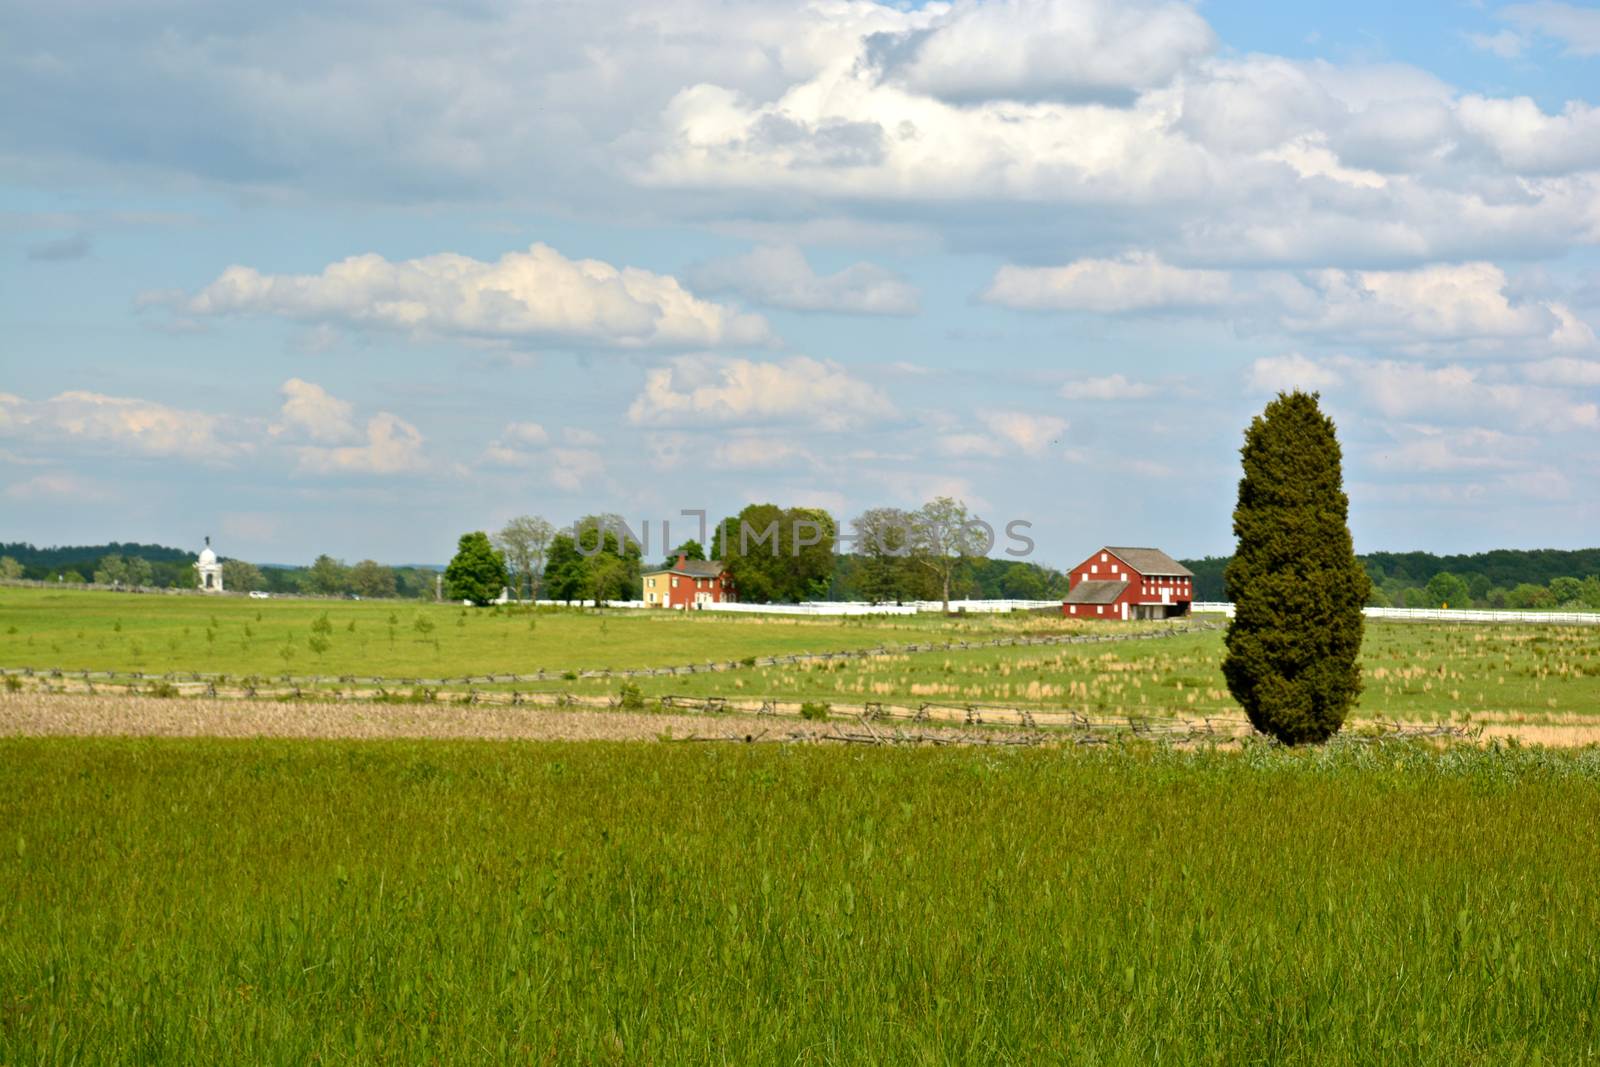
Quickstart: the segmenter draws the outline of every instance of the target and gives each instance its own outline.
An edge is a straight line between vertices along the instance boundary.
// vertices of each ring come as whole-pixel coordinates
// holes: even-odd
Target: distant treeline
[[[165,546],[115,542],[101,545],[39,548],[27,543],[0,544],[0,578],[18,578],[74,584],[94,584],[170,588],[196,587],[195,553]],[[354,595],[372,598],[434,596],[436,571],[425,567],[390,567],[368,560],[351,565],[324,555],[307,567],[259,565],[222,556],[224,587],[232,592],[263,591],[282,594]]]
[[[1583,607],[1600,609],[1600,548],[1573,550],[1538,549],[1528,550],[1499,549],[1470,555],[1436,555],[1425,552],[1374,552],[1358,556],[1373,580],[1373,606],[1522,608]],[[1200,601],[1225,601],[1224,572],[1230,557],[1207,557],[1181,561],[1195,573],[1195,596]]]
[[[1380,606],[1534,608],[1570,606],[1600,609],[1600,548],[1574,550],[1497,550],[1469,555],[1375,552],[1359,556],[1374,581],[1372,603]],[[27,543],[0,544],[0,578],[184,588],[195,586],[195,553],[165,546],[115,542],[100,545],[39,548]],[[348,564],[324,555],[309,566],[261,566],[224,557],[224,583],[229,590],[432,599],[438,570],[423,566],[388,567],[369,560]],[[840,554],[798,589],[806,598],[840,600],[937,599],[941,593],[931,576],[913,565],[859,554]],[[1066,595],[1066,578],[1060,570],[1026,561],[968,556],[954,569],[951,596],[963,599],[1051,599]],[[1223,573],[1229,557],[1206,557],[1181,561],[1195,573],[1196,600],[1225,600]],[[637,578],[645,563],[631,552],[610,596],[630,599],[638,597]],[[594,592],[575,579],[563,584],[552,565],[539,592],[545,596],[581,598]]]

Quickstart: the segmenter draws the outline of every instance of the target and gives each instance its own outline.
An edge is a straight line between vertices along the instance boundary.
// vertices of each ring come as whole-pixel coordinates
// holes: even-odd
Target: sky
[[[442,563],[461,534],[531,512],[559,523],[604,510],[683,538],[701,509],[718,518],[754,501],[824,507],[844,522],[865,508],[955,495],[994,524],[1031,522],[1038,562],[1068,567],[1102,544],[1153,544],[1181,557],[1228,553],[1242,431],[1279,389],[1315,389],[1339,428],[1358,551],[1592,546],[1600,535],[1600,7],[1560,3],[1186,3],[1181,0],[957,0],[953,3],[322,0],[261,5],[13,0],[0,15],[0,271],[0,541],[214,543],[225,556],[294,564],[316,556]]]

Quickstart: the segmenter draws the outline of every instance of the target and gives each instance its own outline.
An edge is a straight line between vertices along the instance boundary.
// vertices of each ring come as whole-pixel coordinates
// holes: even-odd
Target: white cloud
[[[1524,28],[1564,42],[1569,53],[1580,56],[1600,56],[1600,10],[1547,0],[1541,2],[1514,4],[1499,9],[1498,16]]]
[[[710,455],[715,466],[736,469],[767,469],[784,467],[799,462],[814,462],[812,455],[793,441],[781,436],[768,434],[741,434],[718,440],[711,446]]]
[[[1335,371],[1298,353],[1289,353],[1281,356],[1259,358],[1252,363],[1248,376],[1249,388],[1255,391],[1273,393],[1298,390],[1315,392],[1338,384],[1343,380]]]
[[[1441,367],[1389,360],[1368,361],[1338,356],[1330,362],[1379,414],[1393,418],[1413,418],[1436,422],[1448,418],[1471,421],[1480,426],[1502,425],[1554,433],[1567,431],[1600,428],[1600,405],[1576,398],[1560,389],[1490,380],[1487,369],[1452,365]]]
[[[555,487],[571,492],[576,492],[592,487],[592,483],[605,474],[606,466],[603,458],[595,450],[558,448],[550,451],[549,480]]]
[[[990,432],[1028,455],[1036,456],[1041,455],[1053,444],[1058,442],[1068,425],[1065,419],[1013,411],[994,411],[985,413],[980,417]]]
[[[1588,388],[1600,388],[1600,361],[1579,359],[1568,357],[1557,357],[1524,365],[1521,369],[1523,376],[1532,382],[1546,385]]]
[[[1076,380],[1063,384],[1060,395],[1069,400],[1125,400],[1146,398],[1154,393],[1154,386],[1146,383],[1131,381],[1119,373],[1106,376]]]
[[[546,444],[550,436],[543,426],[537,423],[521,421],[515,421],[508,424],[502,432],[503,439],[516,443],[536,446]]]
[[[302,434],[319,443],[342,443],[360,437],[352,420],[352,407],[348,402],[335,398],[319,385],[295,377],[284,382],[280,392],[285,398],[279,414],[283,423],[272,428],[273,432]]]
[[[1503,30],[1492,34],[1478,33],[1466,33],[1467,40],[1475,47],[1504,59],[1512,59],[1520,57],[1527,47],[1527,40],[1520,34],[1510,30]]]
[[[1070,310],[1112,313],[1224,305],[1232,296],[1226,272],[1177,268],[1148,253],[1136,253],[1117,260],[1085,259],[1064,266],[1031,268],[1008,265],[1000,269],[981,299],[1015,309],[1041,310]]]
[[[1568,101],[1559,115],[1545,114],[1533,100],[1525,96],[1508,99],[1465,96],[1458,102],[1456,112],[1463,129],[1486,145],[1508,169],[1527,174],[1559,173],[1600,167],[1600,110],[1579,101]]]
[[[1394,445],[1374,449],[1371,461],[1378,468],[1410,473],[1421,472],[1439,473],[1479,470],[1507,470],[1521,468],[1533,442],[1529,439],[1486,428],[1445,429],[1426,425],[1404,427],[1401,432],[1405,439]]]
[[[1438,264],[1407,271],[1309,271],[1294,277],[1281,275],[1268,279],[1263,286],[1277,304],[1278,325],[1287,332],[1378,344],[1409,344],[1469,341],[1506,342],[1541,342],[1558,347],[1580,346],[1593,340],[1583,338],[1587,328],[1559,303],[1515,300],[1508,294],[1507,279],[1502,269],[1485,261],[1459,264]]]
[[[32,445],[48,441],[83,444],[142,456],[179,458],[204,463],[224,463],[252,450],[248,428],[213,415],[176,408],[141,399],[111,396],[87,391],[67,391],[43,402],[30,402],[14,396],[0,394],[0,432],[25,432]]]
[[[925,28],[910,29],[882,48],[898,58],[889,62],[890,77],[928,95],[957,100],[1032,99],[1044,97],[1089,98],[1165,83],[1189,61],[1214,49],[1216,42],[1208,23],[1187,3],[1118,2],[1114,0],[955,0]]]
[[[303,446],[296,448],[300,472],[323,475],[353,474],[366,475],[392,475],[418,472],[427,468],[422,452],[423,437],[415,427],[391,413],[381,412],[368,420],[365,429],[365,443],[337,447]]]
[[[548,246],[536,243],[525,252],[509,252],[493,263],[447,253],[393,263],[375,253],[352,257],[330,265],[316,275],[267,275],[245,266],[228,267],[217,280],[181,304],[192,315],[264,314],[299,320],[398,330],[417,335],[507,340],[560,341],[626,348],[659,347],[698,347],[766,342],[769,335],[764,320],[694,296],[673,277],[631,267],[619,269],[599,260],[570,260]]]
[[[869,420],[891,418],[896,412],[883,392],[848,373],[836,363],[800,357],[764,362],[738,358],[687,356],[673,359],[668,365],[649,371],[644,391],[631,404],[627,418],[636,425],[700,425],[710,423],[752,424],[775,420],[810,422],[825,430],[842,430]]]
[[[794,310],[876,315],[912,315],[919,310],[919,295],[916,288],[883,267],[862,261],[827,276],[816,275],[800,249],[792,245],[758,247],[745,254],[707,263],[689,273],[690,282],[698,289],[709,292],[731,292],[760,304]]]
[[[567,427],[562,429],[562,438],[565,443],[576,446],[590,447],[602,444],[604,439],[598,432],[579,427]]]
[[[941,454],[956,458],[985,457],[997,457],[1003,455],[1005,450],[1001,442],[993,436],[977,433],[965,432],[963,433],[945,433],[935,436],[935,446]]]

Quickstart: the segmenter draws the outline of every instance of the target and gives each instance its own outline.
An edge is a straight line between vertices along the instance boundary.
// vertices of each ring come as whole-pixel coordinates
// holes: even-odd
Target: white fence
[[[1600,625],[1600,612],[1495,610],[1483,609],[1430,609],[1366,607],[1362,610],[1367,618],[1430,621],[1494,623],[1505,622],[1528,622],[1558,624]],[[1221,613],[1231,618],[1234,614],[1234,605],[1226,602],[1195,602],[1191,609],[1197,613]]]

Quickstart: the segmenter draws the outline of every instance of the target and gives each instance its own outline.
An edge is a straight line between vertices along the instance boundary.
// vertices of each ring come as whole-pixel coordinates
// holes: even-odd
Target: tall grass
[[[0,752],[0,1062],[306,1062],[1279,1063],[1498,1064],[1595,1061],[1600,1055],[1599,755],[1490,750],[1356,749],[1184,753],[1133,748],[1101,752],[869,751],[744,747],[9,739]]]

